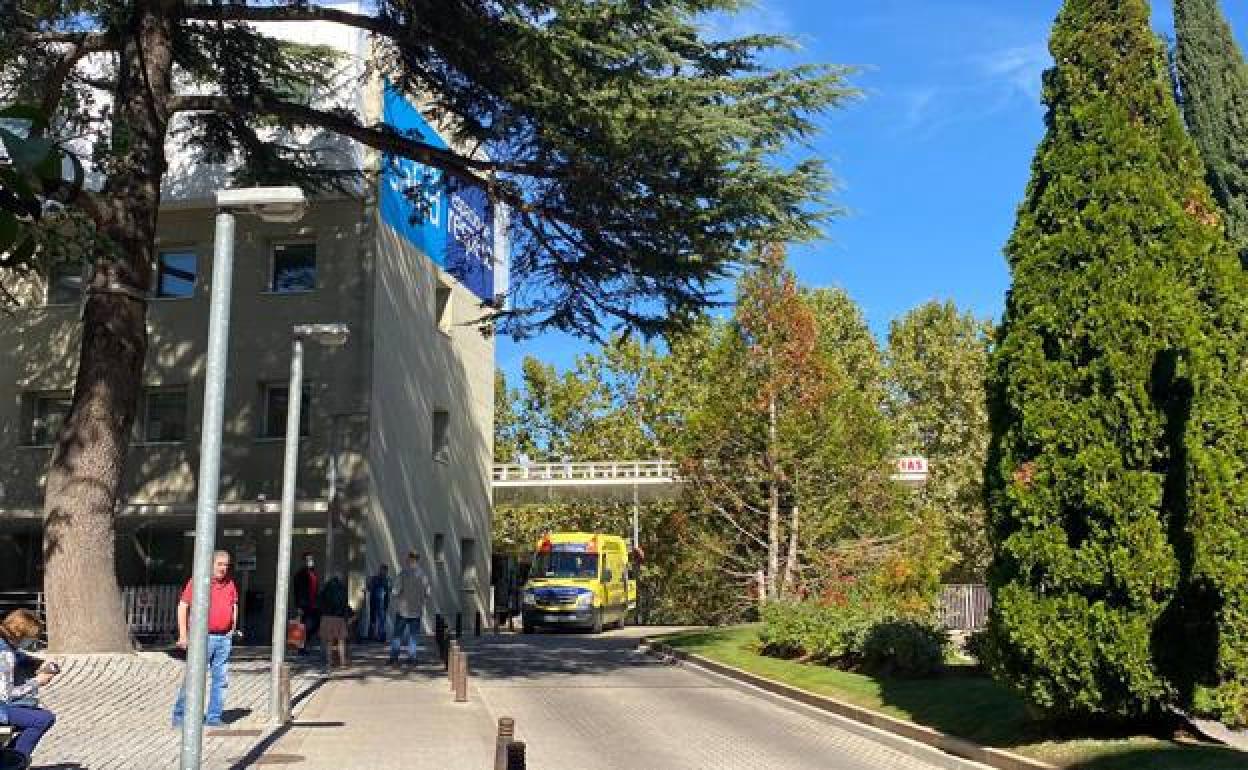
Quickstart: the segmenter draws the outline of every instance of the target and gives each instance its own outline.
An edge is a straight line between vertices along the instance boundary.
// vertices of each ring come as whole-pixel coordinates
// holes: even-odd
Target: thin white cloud
[[[1020,95],[1038,102],[1041,91],[1041,78],[1043,73],[1051,64],[1051,58],[1045,43],[1038,42],[1026,45],[1003,48],[978,57],[977,63],[981,71],[990,81],[1014,90]]]
[[[758,34],[791,36],[794,31],[794,23],[789,15],[773,3],[762,0],[756,0],[736,13],[719,12],[707,15],[701,19],[701,25],[707,37],[713,40],[728,40]]]

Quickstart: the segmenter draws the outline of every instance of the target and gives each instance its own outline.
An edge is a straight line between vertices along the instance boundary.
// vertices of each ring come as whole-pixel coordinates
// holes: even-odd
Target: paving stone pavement
[[[62,673],[41,694],[41,702],[56,713],[58,721],[41,742],[34,755],[34,768],[65,770],[161,770],[178,767],[181,731],[171,728],[171,711],[184,671],[184,663],[165,654],[147,652],[125,655],[50,656],[62,663]],[[267,721],[269,667],[265,652],[238,651],[231,664],[225,711],[226,729],[205,729],[202,753],[202,768],[214,770],[242,767],[241,760],[272,733]],[[322,679],[319,669],[293,661],[290,684],[298,714]]]

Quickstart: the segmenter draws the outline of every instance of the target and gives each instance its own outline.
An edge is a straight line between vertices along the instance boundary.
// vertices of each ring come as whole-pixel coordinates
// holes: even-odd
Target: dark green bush
[[[876,623],[868,631],[862,645],[860,666],[863,670],[884,675],[902,677],[922,677],[931,676],[939,672],[943,666],[948,639],[947,632],[932,625],[910,620],[893,620]]]
[[[895,608],[863,601],[840,606],[806,602],[774,602],[763,608],[763,628],[760,633],[762,653],[773,657],[794,658],[850,669],[861,668],[877,673],[902,676],[925,676],[936,672],[943,663],[947,637],[945,633],[924,620],[902,618]]]
[[[987,388],[992,435],[985,481],[993,549],[989,668],[1038,710],[1058,716],[1139,717],[1175,703],[1238,721],[1248,720],[1248,538],[1244,359],[1248,294],[1237,256],[1228,245],[1194,145],[1187,136],[1170,89],[1164,47],[1151,28],[1147,0],[1065,0],[1049,45],[1057,65],[1045,75],[1046,133],[1033,161],[1032,178],[1006,251],[1013,279],[992,360]]]

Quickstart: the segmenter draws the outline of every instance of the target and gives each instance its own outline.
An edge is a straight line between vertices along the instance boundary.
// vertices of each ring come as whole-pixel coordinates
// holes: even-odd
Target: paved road
[[[471,651],[474,688],[492,717],[511,716],[516,720],[518,738],[527,742],[529,768],[563,768],[685,770],[773,770],[930,770],[934,766],[845,730],[822,719],[777,704],[682,667],[664,664],[636,651],[636,628],[595,637],[569,634],[491,637]]]

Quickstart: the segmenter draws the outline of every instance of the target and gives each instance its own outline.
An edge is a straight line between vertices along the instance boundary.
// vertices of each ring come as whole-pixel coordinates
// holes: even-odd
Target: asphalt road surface
[[[931,770],[936,766],[844,729],[822,717],[790,708],[681,666],[663,663],[636,650],[640,629],[628,629],[597,636],[564,633],[484,637],[471,648],[472,685],[493,717],[510,716],[516,720],[517,739],[527,742],[527,766],[544,770],[738,770],[755,769],[800,770]]]

